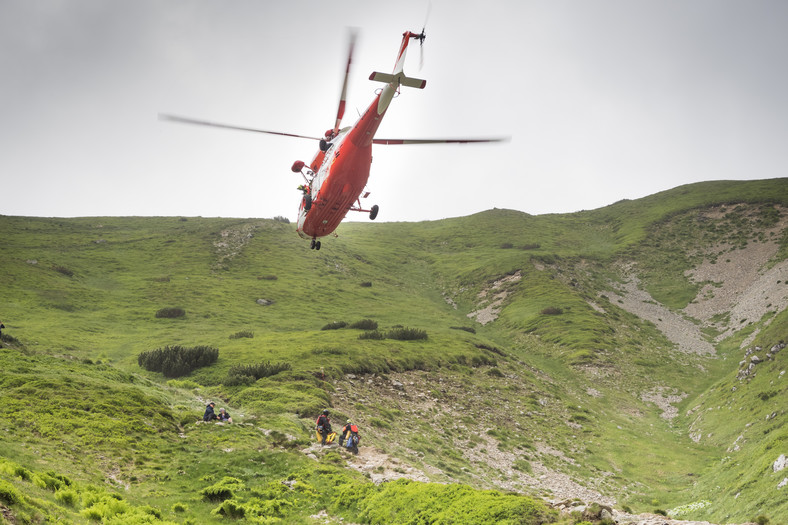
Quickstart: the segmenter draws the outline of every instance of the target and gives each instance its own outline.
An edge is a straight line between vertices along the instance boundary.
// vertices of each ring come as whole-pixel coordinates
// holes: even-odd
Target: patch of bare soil
[[[640,283],[633,271],[629,269],[627,275],[628,281],[618,287],[618,293],[608,293],[610,300],[618,304],[624,309],[636,315],[642,319],[652,322],[668,339],[676,345],[678,350],[682,352],[696,354],[716,354],[714,346],[706,340],[699,326],[679,314],[672,311],[657,301],[646,291],[640,287]]]
[[[405,478],[417,481],[428,482],[429,478],[419,469],[403,463],[398,459],[389,455],[378,447],[359,445],[359,454],[355,455],[335,443],[323,446],[318,443],[313,443],[306,449],[301,451],[307,455],[317,460],[329,451],[339,451],[346,460],[347,466],[364,474],[375,483],[380,483]]]
[[[471,467],[463,472],[476,479],[475,486],[546,495],[551,500],[577,498],[613,505],[615,500],[576,482],[570,476],[549,467],[548,463],[574,463],[573,459],[537,440],[537,452],[527,455],[528,472],[514,467],[518,460],[524,460],[522,450],[501,450],[497,439],[488,432],[500,428],[504,420],[512,420],[506,414],[516,411],[526,418],[518,408],[504,404],[492,411],[478,396],[468,395],[468,385],[442,378],[436,379],[423,371],[388,373],[386,377],[349,375],[342,384],[335,385],[334,406],[340,412],[351,415],[362,431],[362,445],[358,456],[349,460],[352,467],[370,474],[371,479],[379,482],[403,477],[424,481],[451,478],[450,474],[422,462],[423,451],[409,448],[412,443],[422,442],[421,435],[429,439],[439,436],[465,458]],[[358,403],[383,406],[401,412],[396,421],[396,428],[389,429],[373,428],[355,408]],[[421,467],[421,471],[389,455],[392,450],[400,457],[413,458]],[[451,420],[450,428],[443,426]]]
[[[219,234],[219,238],[215,240],[213,244],[216,252],[217,260],[215,264],[215,269],[223,267],[224,264],[238,255],[253,237],[255,231],[262,226],[263,222],[250,222],[222,230]]]
[[[522,276],[520,270],[515,273],[504,277],[495,281],[481,291],[477,295],[478,302],[476,311],[467,314],[467,318],[474,319],[481,324],[485,325],[497,319],[504,302],[510,293],[510,286],[515,283],[521,280]]]
[[[715,328],[721,332],[714,341],[722,341],[750,322],[758,321],[769,311],[781,311],[788,303],[788,286],[779,286],[778,283],[785,283],[788,278],[788,261],[783,261],[767,269],[767,264],[777,252],[779,246],[774,242],[750,242],[746,248],[731,251],[729,246],[718,246],[719,254],[714,264],[707,259],[696,268],[686,272],[691,281],[704,284],[697,296],[683,311],[689,315]],[[750,344],[750,339],[743,343],[743,348]]]
[[[769,228],[760,232],[759,239],[753,238],[742,248],[723,243],[704,248],[702,263],[684,273],[689,280],[702,286],[697,295],[682,311],[672,312],[656,301],[639,285],[636,269],[631,266],[623,268],[622,272],[627,281],[612,298],[620,303],[624,309],[654,323],[683,352],[714,354],[713,344],[700,333],[703,328],[712,328],[720,334],[712,342],[720,342],[751,323],[758,321],[770,312],[778,313],[788,307],[788,260],[769,266],[779,248],[777,241],[788,226],[788,214],[781,208],[781,218]],[[703,211],[705,219],[718,220],[728,213],[724,207]],[[756,330],[749,338],[742,342],[742,348],[748,346],[757,334]]]

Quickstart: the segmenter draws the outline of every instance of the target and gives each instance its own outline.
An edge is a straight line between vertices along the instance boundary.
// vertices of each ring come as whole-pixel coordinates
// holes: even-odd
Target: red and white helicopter
[[[303,175],[304,184],[298,188],[304,192],[299,209],[297,232],[303,238],[311,240],[310,248],[320,250],[321,244],[318,238],[333,233],[349,211],[368,212],[371,220],[375,220],[379,209],[377,205],[365,210],[360,201],[370,195],[365,189],[369,176],[372,159],[371,144],[392,145],[442,143],[473,143],[498,142],[506,140],[501,138],[471,139],[377,139],[375,135],[392,100],[399,93],[402,86],[421,89],[425,87],[427,81],[407,76],[403,71],[407,48],[411,40],[418,40],[422,46],[426,36],[424,32],[416,33],[408,31],[404,33],[392,74],[373,72],[368,79],[385,84],[383,88],[376,91],[376,97],[354,125],[339,129],[345,111],[348,81],[356,35],[352,33],[343,85],[334,127],[326,132],[323,138],[230,125],[170,115],[159,115],[162,119],[184,123],[309,139],[319,141],[319,150],[309,164],[299,160],[293,164],[292,171]]]

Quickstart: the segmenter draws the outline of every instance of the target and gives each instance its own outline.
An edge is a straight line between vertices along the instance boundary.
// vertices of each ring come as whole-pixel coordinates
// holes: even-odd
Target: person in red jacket
[[[329,415],[329,411],[326,409],[318,417],[316,421],[316,428],[321,437],[321,445],[325,445],[327,438],[331,432],[331,428]]]

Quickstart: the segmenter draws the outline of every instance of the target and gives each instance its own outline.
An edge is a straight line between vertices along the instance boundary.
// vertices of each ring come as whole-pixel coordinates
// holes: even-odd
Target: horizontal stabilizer
[[[374,81],[391,84],[398,86],[402,85],[403,86],[422,89],[426,86],[426,80],[419,79],[405,76],[404,73],[394,74],[390,74],[379,72],[374,72],[370,75],[369,79]]]

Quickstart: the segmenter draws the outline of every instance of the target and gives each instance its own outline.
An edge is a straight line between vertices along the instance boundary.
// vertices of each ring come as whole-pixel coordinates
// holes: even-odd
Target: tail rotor
[[[424,64],[424,50],[423,45],[426,38],[426,26],[431,12],[432,4],[433,3],[429,2],[427,7],[427,11],[421,33],[418,37],[420,44],[420,55],[419,70],[421,70]]]

